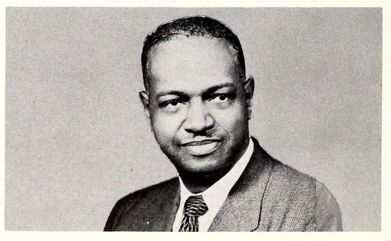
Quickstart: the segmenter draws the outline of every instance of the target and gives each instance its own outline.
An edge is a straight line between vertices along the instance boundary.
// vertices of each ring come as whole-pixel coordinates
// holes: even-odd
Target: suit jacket
[[[231,190],[227,198],[211,224],[209,231],[316,231],[315,209],[317,203],[316,196],[316,180],[285,165],[269,156],[260,146],[254,138],[254,151],[248,164],[241,176]],[[104,229],[106,231],[171,231],[180,201],[180,190],[178,177],[135,192],[128,195],[118,201],[111,212]]]

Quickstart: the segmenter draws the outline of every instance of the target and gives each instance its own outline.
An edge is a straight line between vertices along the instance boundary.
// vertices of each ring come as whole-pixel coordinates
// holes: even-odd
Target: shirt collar
[[[251,138],[250,138],[248,147],[242,156],[228,172],[219,180],[203,192],[195,194],[191,193],[186,187],[183,182],[179,176],[180,184],[181,198],[181,202],[180,206],[183,206],[188,197],[192,195],[202,195],[209,209],[220,209],[220,208],[228,195],[229,192],[232,188],[243,172],[248,163],[249,162],[254,149],[254,144]]]

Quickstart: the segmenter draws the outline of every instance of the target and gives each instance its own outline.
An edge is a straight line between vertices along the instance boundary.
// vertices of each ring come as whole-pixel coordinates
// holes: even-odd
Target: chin
[[[215,158],[207,157],[189,157],[186,162],[182,163],[177,163],[176,167],[179,173],[180,172],[190,175],[205,176],[212,176],[219,175],[227,169],[227,162],[221,162],[221,160]]]
[[[192,155],[185,150],[178,148],[161,148],[162,150],[170,160],[180,174],[189,175],[203,175],[207,176],[214,175],[223,173],[232,166],[233,163],[226,160],[234,160],[234,157],[221,159],[221,157],[227,156],[231,156],[226,153],[222,150],[217,149],[216,151],[211,154],[207,155],[201,156]]]

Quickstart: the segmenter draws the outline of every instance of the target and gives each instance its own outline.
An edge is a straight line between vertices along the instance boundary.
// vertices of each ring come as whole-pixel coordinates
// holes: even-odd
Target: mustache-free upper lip
[[[186,141],[181,143],[181,145],[188,146],[193,146],[204,145],[214,142],[220,142],[221,140],[222,139],[214,138],[205,138],[203,139],[199,139]]]

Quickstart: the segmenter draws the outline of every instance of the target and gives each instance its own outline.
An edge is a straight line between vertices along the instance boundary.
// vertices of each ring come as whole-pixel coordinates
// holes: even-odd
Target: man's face
[[[178,36],[168,41],[163,42],[154,47],[150,54],[150,85],[149,94],[141,91],[140,95],[156,139],[162,150],[174,164],[180,174],[188,173],[192,174],[209,176],[225,174],[241,156],[247,146],[249,138],[248,123],[253,87],[252,79],[245,84],[238,74],[235,51],[225,40],[212,38],[190,36],[192,37]]]

